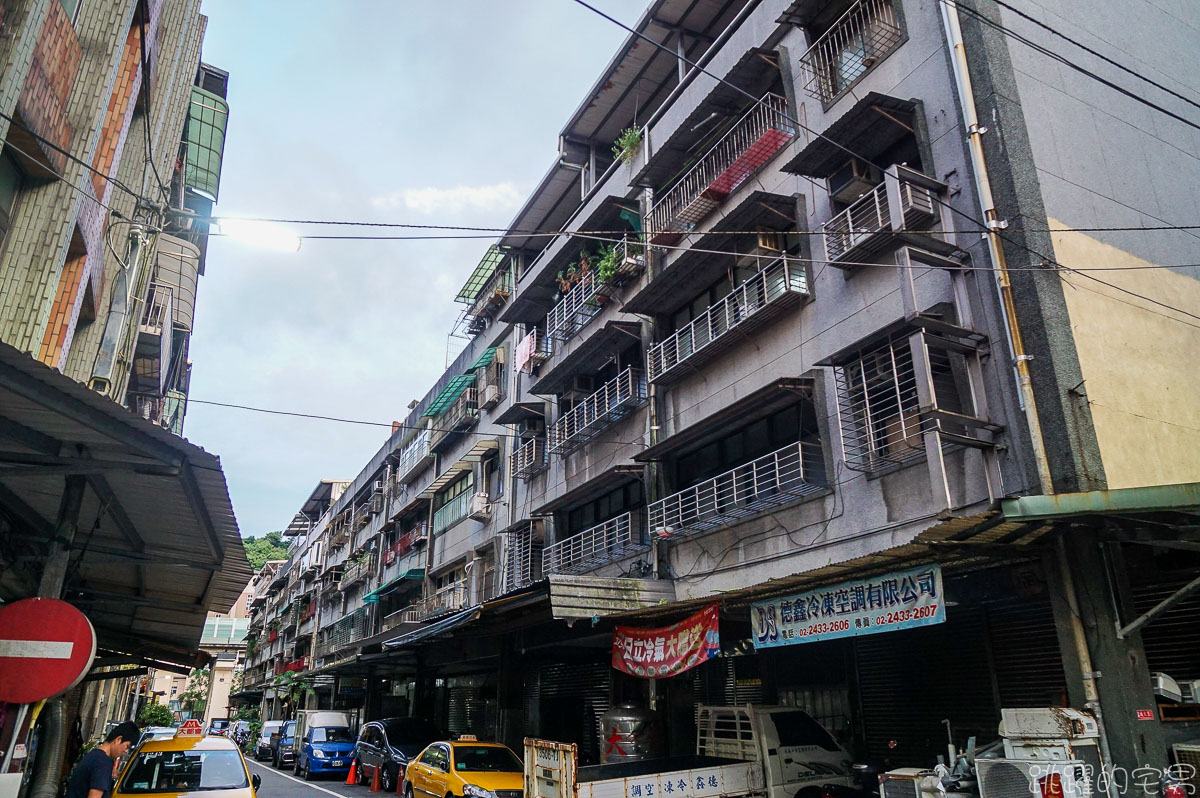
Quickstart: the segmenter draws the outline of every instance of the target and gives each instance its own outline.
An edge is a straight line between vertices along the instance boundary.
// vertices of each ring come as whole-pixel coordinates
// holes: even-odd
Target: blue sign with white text
[[[755,602],[751,608],[755,649],[775,647],[938,624],[945,621],[945,604],[940,566],[936,564],[827,587],[796,595]]]

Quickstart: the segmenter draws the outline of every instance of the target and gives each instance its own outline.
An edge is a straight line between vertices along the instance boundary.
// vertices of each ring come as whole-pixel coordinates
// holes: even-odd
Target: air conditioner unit
[[[373,490],[376,492],[380,492],[384,489],[386,480],[382,478],[374,481],[373,486]]]
[[[759,231],[756,236],[756,245],[758,249],[773,252],[781,252],[782,248],[779,241],[779,234],[773,231]]]
[[[1078,760],[1056,761],[1013,759],[976,759],[976,765],[980,794],[980,798],[1054,798],[1092,798],[1095,775],[1089,776],[1084,763]]]
[[[541,417],[523,419],[517,425],[517,434],[522,437],[536,437],[545,433],[545,419]]]
[[[471,498],[469,505],[468,516],[472,519],[481,521],[485,521],[490,517],[491,511],[491,507],[488,494],[484,493],[476,493]]]
[[[373,515],[379,514],[383,509],[383,493],[381,489],[371,495],[369,503],[369,512]]]
[[[853,202],[863,195],[876,187],[882,180],[881,173],[877,167],[857,159],[851,159],[836,171],[828,178],[829,192],[832,199],[848,204]]]
[[[481,407],[484,409],[489,409],[495,406],[500,401],[500,393],[499,386],[494,384],[489,384],[484,386],[481,399]]]
[[[575,375],[572,380],[568,388],[567,393],[589,395],[595,391],[595,379],[590,375]]]
[[[1192,743],[1176,743],[1172,747],[1175,762],[1185,782],[1192,787],[1188,795],[1196,795],[1200,790],[1200,744]]]

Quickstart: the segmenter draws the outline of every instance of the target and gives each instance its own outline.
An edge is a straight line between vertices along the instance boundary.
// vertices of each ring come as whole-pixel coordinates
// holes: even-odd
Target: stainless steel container
[[[661,720],[658,714],[648,708],[632,702],[625,702],[605,712],[601,717],[601,731],[600,744],[602,764],[650,759],[665,756],[665,741]]]

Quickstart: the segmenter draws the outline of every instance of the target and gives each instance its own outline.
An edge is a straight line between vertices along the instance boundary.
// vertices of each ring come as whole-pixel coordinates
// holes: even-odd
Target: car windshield
[[[287,721],[282,728],[281,735],[285,737],[289,737],[293,735],[295,727],[295,721]]]
[[[230,750],[212,751],[156,751],[139,753],[129,767],[119,791],[127,794],[218,790],[244,788],[248,786],[246,771],[238,752]]]
[[[355,741],[349,730],[344,727],[317,727],[312,730],[312,742],[317,743],[327,742],[338,743],[350,743]]]
[[[229,720],[219,719],[215,719],[211,721],[211,728],[226,728],[229,724]]]
[[[457,771],[472,771],[523,772],[523,763],[507,748],[495,746],[454,746],[454,766]]]

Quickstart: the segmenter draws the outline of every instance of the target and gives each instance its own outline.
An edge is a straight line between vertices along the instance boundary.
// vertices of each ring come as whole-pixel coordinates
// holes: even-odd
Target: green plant
[[[306,677],[299,676],[293,671],[288,671],[274,676],[273,683],[277,693],[288,703],[295,706],[310,692],[312,692],[310,680]]]
[[[139,713],[137,719],[140,726],[170,726],[174,724],[175,720],[173,713],[165,706],[156,701],[144,705]]]
[[[614,245],[608,245],[601,247],[596,264],[597,276],[601,282],[607,284],[612,282],[616,275],[617,267],[617,253]]]
[[[642,129],[637,127],[630,127],[623,130],[615,141],[612,150],[614,158],[627,165],[633,161],[642,142]]]

